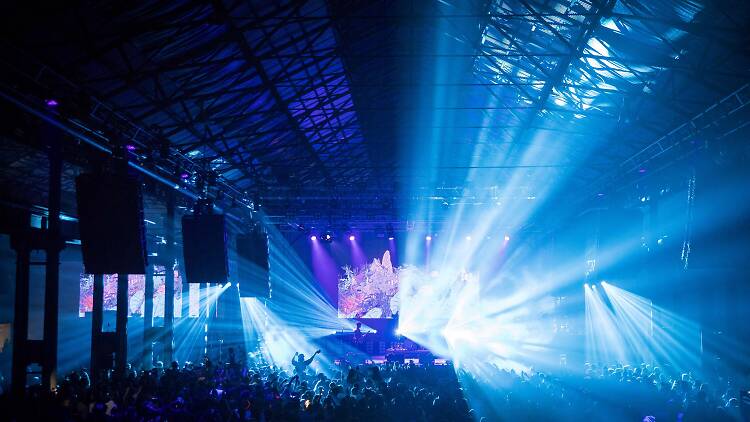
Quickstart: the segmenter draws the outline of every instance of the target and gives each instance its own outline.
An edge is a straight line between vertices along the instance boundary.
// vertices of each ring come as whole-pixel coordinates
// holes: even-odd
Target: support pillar
[[[151,368],[153,364],[153,344],[154,340],[153,329],[153,304],[154,286],[153,281],[156,273],[152,266],[151,272],[147,269],[145,277],[144,302],[144,312],[143,319],[144,323],[143,346],[143,359],[142,363],[145,368]]]
[[[164,358],[166,364],[171,363],[174,359],[173,347],[174,307],[174,251],[175,235],[174,231],[175,207],[175,199],[174,192],[170,191],[167,196],[165,228],[167,245],[165,259],[163,260],[165,269],[165,289],[164,322],[163,342]]]
[[[62,161],[59,134],[55,129],[49,126],[45,126],[41,135],[49,142],[49,181],[48,204],[48,223],[46,249],[44,332],[44,355],[42,369],[42,384],[45,389],[55,390],[57,385],[58,334],[59,310],[59,276],[60,252],[64,244],[61,240],[60,222]]]
[[[98,381],[101,370],[100,361],[101,360],[100,353],[101,349],[100,344],[101,335],[103,327],[103,274],[95,274],[93,282],[93,295],[92,318],[91,356],[91,363],[90,361],[92,383]]]
[[[116,326],[116,330],[117,344],[115,366],[116,373],[120,376],[124,376],[127,363],[127,352],[128,344],[127,328],[128,308],[128,274],[118,274],[117,295]]]
[[[27,352],[26,347],[28,332],[29,290],[29,273],[30,257],[31,249],[22,237],[14,247],[17,255],[16,264],[16,276],[15,299],[13,330],[12,336],[13,340],[12,370],[11,379],[11,389],[15,397],[21,397],[25,391],[27,362],[26,361]]]

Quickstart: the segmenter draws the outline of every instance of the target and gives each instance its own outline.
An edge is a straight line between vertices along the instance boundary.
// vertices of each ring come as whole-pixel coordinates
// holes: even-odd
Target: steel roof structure
[[[520,168],[530,180],[516,194],[524,199],[543,191],[539,181],[565,177],[567,191],[585,197],[605,191],[645,168],[662,164],[687,151],[679,146],[697,137],[714,139],[747,124],[750,74],[750,3],[719,0],[457,0],[427,1],[359,0],[223,1],[206,2],[158,1],[58,4],[45,6],[43,13],[19,5],[3,17],[3,80],[0,86],[6,106],[45,115],[65,127],[75,139],[83,137],[105,149],[123,141],[134,146],[132,160],[145,170],[196,195],[209,179],[213,195],[229,209],[240,204],[262,208],[276,224],[394,224],[404,219],[410,202],[437,200],[449,204],[464,194],[467,173],[491,172],[486,189],[505,185]],[[15,146],[4,144],[5,168],[35,168]],[[435,142],[442,146],[428,165],[417,165],[419,151],[434,151]],[[62,104],[55,112],[44,111],[43,101],[53,97]],[[529,158],[529,144],[556,154]],[[19,186],[12,195],[20,200],[26,190]],[[40,184],[39,178],[28,178],[29,185]]]

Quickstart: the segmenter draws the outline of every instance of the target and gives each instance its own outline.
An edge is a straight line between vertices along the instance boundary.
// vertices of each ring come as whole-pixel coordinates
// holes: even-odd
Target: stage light
[[[586,282],[584,285],[584,288],[588,288],[589,286],[588,282],[587,284]]]
[[[58,106],[59,104],[57,100],[49,98],[51,99],[45,99],[45,103],[48,107],[52,107],[53,108]]]
[[[224,287],[227,288],[231,287],[232,283],[231,282],[227,282]]]
[[[597,287],[596,284],[594,284],[590,287],[592,287],[592,289],[596,290]]]
[[[126,146],[126,150],[131,151],[131,152],[136,150],[136,146],[132,144],[127,144]]]
[[[390,236],[389,235],[388,240],[393,240],[396,238],[394,236]]]
[[[466,238],[464,238],[468,241],[471,241],[472,237],[470,236],[466,236]]]
[[[356,239],[354,235],[350,235],[349,238],[350,241],[355,241],[355,239]]]
[[[190,174],[186,172],[183,172],[180,174],[180,178],[184,180],[184,179],[188,179],[190,176]]]
[[[509,235],[505,235],[504,238],[505,241],[509,241],[510,240],[510,236]]]
[[[609,284],[605,281],[601,281],[600,284],[603,285],[603,286]]]
[[[426,241],[430,241],[432,240],[432,236],[428,235],[426,237],[425,235],[425,239]]]
[[[315,235],[311,235],[310,238],[311,241],[315,241],[317,240],[317,236]]]
[[[333,238],[332,232],[328,231],[322,236],[322,240],[329,243],[332,242]]]

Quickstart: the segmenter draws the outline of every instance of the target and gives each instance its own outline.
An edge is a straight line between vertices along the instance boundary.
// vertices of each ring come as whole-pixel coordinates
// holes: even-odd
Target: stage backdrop
[[[357,235],[354,240],[349,240],[349,234],[334,237],[332,242],[324,242],[318,234],[317,240],[311,240],[309,235],[289,239],[301,257],[307,260],[320,287],[332,305],[337,308],[339,317],[350,319],[389,319],[401,313],[403,307],[407,307],[418,298],[428,298],[438,306],[448,306],[457,301],[460,294],[467,295],[467,286],[473,286],[469,290],[478,294],[478,281],[476,275],[463,271],[452,274],[443,274],[427,265],[428,254],[424,251],[418,252],[411,262],[402,262],[403,242],[374,234]],[[440,279],[441,289],[433,291],[432,287]],[[446,283],[446,277],[456,282]]]
[[[333,241],[324,242],[320,233],[317,240],[310,240],[310,234],[286,237],[299,255],[310,267],[318,285],[327,299],[338,311],[339,317],[353,319],[374,319],[391,318],[399,309],[397,294],[399,290],[399,241],[372,233],[355,235],[355,240],[349,240],[350,233],[338,235],[334,234]]]
[[[373,258],[371,262],[356,266],[346,265],[342,267],[338,280],[338,312],[340,318],[390,318],[399,311],[399,302],[398,297],[400,268],[394,267],[390,251],[386,249],[381,257]]]

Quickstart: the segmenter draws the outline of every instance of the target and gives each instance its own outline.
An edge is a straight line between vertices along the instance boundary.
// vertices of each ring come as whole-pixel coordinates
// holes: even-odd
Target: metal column
[[[115,369],[118,375],[124,376],[127,362],[128,337],[127,332],[128,304],[128,274],[118,274],[117,295],[116,326],[117,347],[116,352]]]
[[[22,396],[25,391],[27,362],[26,357],[27,353],[26,348],[28,333],[29,289],[29,277],[30,255],[31,250],[27,237],[22,237],[13,245],[17,255],[16,262],[16,276],[15,299],[13,330],[13,344],[11,390],[16,397]]]
[[[48,143],[49,172],[48,213],[48,223],[46,249],[45,297],[44,326],[44,355],[42,369],[42,386],[47,389],[56,389],[57,375],[59,303],[59,276],[60,252],[64,244],[61,239],[60,224],[62,162],[60,141],[58,131],[48,125],[43,126],[42,135]]]
[[[174,337],[173,333],[174,321],[174,270],[173,265],[175,260],[174,256],[175,232],[174,226],[175,212],[175,197],[174,193],[170,191],[167,195],[165,230],[165,235],[167,244],[165,260],[163,260],[165,268],[165,289],[164,322],[163,342],[164,348],[164,358],[167,364],[174,360],[173,351],[173,341]]]
[[[101,359],[100,354],[100,342],[103,326],[103,274],[95,274],[93,282],[93,294],[92,317],[91,357],[91,364],[90,362],[92,382],[96,382],[102,369],[100,363]]]
[[[151,271],[146,270],[144,296],[144,312],[143,319],[144,323],[143,342],[143,356],[142,363],[146,368],[150,368],[153,364],[153,344],[154,340],[153,329],[153,304],[154,286],[153,282],[156,272],[151,265]]]

